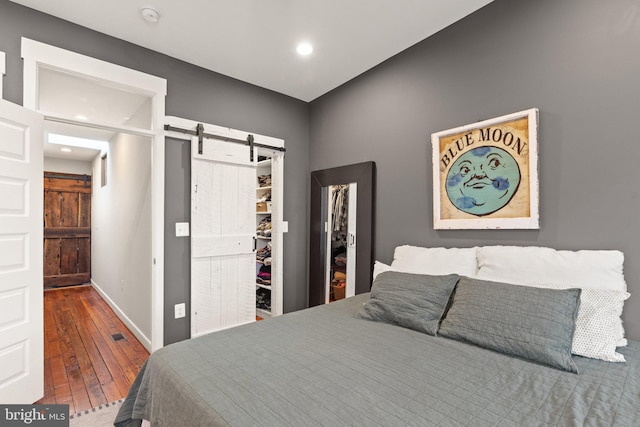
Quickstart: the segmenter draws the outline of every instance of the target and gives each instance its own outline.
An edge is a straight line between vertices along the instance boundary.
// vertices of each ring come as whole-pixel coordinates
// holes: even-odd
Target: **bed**
[[[403,247],[397,248],[391,267],[377,263],[373,292],[167,346],[152,354],[139,374],[116,419],[117,426],[140,425],[142,419],[150,420],[152,426],[309,426],[313,425],[450,426],[635,426],[640,424],[640,343],[622,338],[620,315],[623,302],[628,296],[622,275],[621,253],[614,251],[555,251],[522,258],[532,248],[495,247],[456,249]],[[499,277],[513,288],[496,288],[501,298],[512,292],[526,292],[529,307],[538,296],[555,298],[532,310],[518,307],[518,297],[506,300],[514,312],[501,306],[501,314],[487,316],[487,322],[510,323],[490,332],[508,330],[527,310],[535,316],[549,306],[574,322],[569,331],[557,333],[569,345],[553,341],[547,350],[559,354],[574,351],[579,310],[589,302],[573,303],[586,288],[622,294],[616,304],[610,304],[608,317],[619,319],[606,331],[609,348],[603,348],[598,358],[570,354],[569,368],[552,366],[556,359],[532,358],[519,350],[540,337],[496,349],[492,341],[475,343],[453,336],[461,321],[466,291],[484,290],[471,296],[474,307],[492,290]],[[375,301],[403,306],[402,313],[419,310],[443,311],[441,320],[414,323],[416,316],[400,316],[391,320],[369,318],[365,308],[376,307]],[[445,302],[434,309],[433,301],[407,305],[407,298],[421,298],[425,292],[413,297],[404,280],[423,292],[425,277],[430,277],[429,289],[453,287]],[[499,265],[507,261],[520,270],[512,276]],[[541,334],[544,341],[560,327]],[[562,309],[557,311],[556,300],[563,300]],[[435,336],[426,331],[436,325]],[[549,256],[557,271],[544,259]],[[397,307],[385,314],[398,314]],[[525,276],[533,282],[522,285]],[[584,288],[575,288],[576,279]]]

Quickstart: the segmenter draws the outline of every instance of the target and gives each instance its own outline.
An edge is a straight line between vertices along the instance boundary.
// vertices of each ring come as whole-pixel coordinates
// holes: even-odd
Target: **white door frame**
[[[3,78],[6,73],[6,69],[5,52],[1,51],[0,52],[0,99],[3,99]]]
[[[357,257],[356,258],[357,248],[357,182],[349,183],[348,215],[347,244],[346,252],[347,254],[347,265],[346,272],[347,276],[346,285],[346,297],[355,296],[355,289]]]
[[[121,127],[122,131],[150,137],[152,141],[151,225],[152,229],[152,282],[151,286],[152,310],[151,352],[163,347],[164,321],[164,190],[165,148],[164,131],[166,80],[158,77],[35,41],[22,37],[22,56],[24,60],[23,106],[38,112],[38,72],[41,67],[53,69],[67,73],[109,82],[121,87],[127,87],[132,91],[150,96],[152,100],[152,128],[149,130]],[[64,122],[86,126],[87,122],[64,119]],[[61,120],[42,111],[47,120]]]

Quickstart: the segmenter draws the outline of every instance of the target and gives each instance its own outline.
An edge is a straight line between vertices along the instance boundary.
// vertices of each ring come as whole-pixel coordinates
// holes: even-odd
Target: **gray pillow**
[[[357,314],[356,316],[367,319],[396,325],[433,335],[438,331],[438,326],[453,290],[460,276],[454,274],[442,276],[434,276],[387,271],[378,275],[373,284],[370,299]]]
[[[507,354],[531,360],[556,368],[577,373],[577,367],[571,356],[572,343],[577,315],[580,302],[581,289],[572,289],[562,290],[537,288],[461,277],[454,294],[452,304],[446,316],[443,320],[439,332],[441,336],[469,342],[480,346]]]

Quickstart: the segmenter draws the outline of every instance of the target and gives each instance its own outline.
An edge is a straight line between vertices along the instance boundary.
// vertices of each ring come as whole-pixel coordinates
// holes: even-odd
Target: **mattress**
[[[619,351],[626,356],[627,363],[613,363],[574,356],[581,374],[573,374],[442,337],[434,337],[396,326],[355,318],[355,314],[368,298],[368,293],[333,303],[242,326],[167,346],[152,354],[139,374],[115,421],[118,426],[140,425],[141,418],[150,420],[152,426],[292,426],[339,425],[361,426],[636,426],[640,425],[640,343],[632,341]]]

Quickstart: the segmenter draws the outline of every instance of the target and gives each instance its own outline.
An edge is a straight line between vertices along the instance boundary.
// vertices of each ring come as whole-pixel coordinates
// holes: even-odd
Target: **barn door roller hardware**
[[[75,181],[81,179],[83,180],[83,187],[87,189],[89,181],[91,181],[91,176],[89,176],[85,174],[80,177],[79,175],[67,174],[60,174],[44,172],[44,178],[58,179],[73,180]]]
[[[254,159],[254,144],[255,146],[254,140],[254,136],[251,134],[250,133],[247,137],[247,141],[249,145],[250,151],[250,162],[253,163]]]
[[[254,135],[248,134],[246,140],[232,138],[210,133],[204,132],[204,124],[198,123],[195,130],[186,129],[173,126],[167,124],[163,127],[165,131],[172,131],[197,136],[198,138],[198,154],[203,154],[203,139],[208,138],[221,140],[226,142],[237,143],[249,146],[250,150],[250,159],[252,163],[254,159],[254,147],[267,148],[267,149],[285,152],[285,148],[281,147],[275,147],[264,144],[256,143]]]
[[[203,124],[199,123],[198,124],[196,128],[196,131],[198,139],[198,154],[202,155],[203,153],[203,138],[204,128]]]

